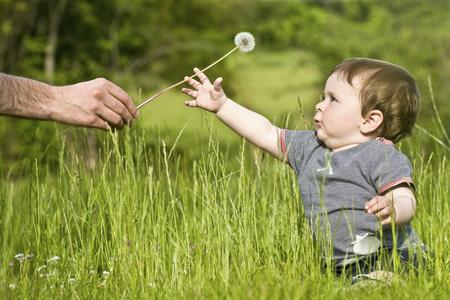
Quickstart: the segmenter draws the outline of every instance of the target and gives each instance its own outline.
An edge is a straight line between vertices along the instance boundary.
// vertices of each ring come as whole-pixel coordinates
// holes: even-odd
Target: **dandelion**
[[[241,52],[249,52],[253,50],[255,46],[255,40],[252,34],[247,32],[239,32],[235,37],[234,42],[237,48],[238,46]]]
[[[236,35],[234,39],[235,47],[223,56],[205,68],[200,71],[204,72],[212,67],[224,59],[238,49],[242,52],[249,52],[253,50],[255,46],[255,40],[252,34],[248,32],[241,32]],[[162,94],[175,87],[187,81],[183,80],[170,86],[160,91],[154,95],[137,106],[137,109],[139,109]],[[197,75],[195,74],[188,78],[193,78]]]

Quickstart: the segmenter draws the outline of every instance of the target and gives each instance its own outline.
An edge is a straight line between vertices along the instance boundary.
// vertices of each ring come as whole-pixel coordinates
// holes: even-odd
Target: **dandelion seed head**
[[[241,52],[249,52],[253,50],[255,46],[255,41],[254,37],[251,33],[247,32],[241,32],[235,35],[234,41],[235,45],[239,48]]]

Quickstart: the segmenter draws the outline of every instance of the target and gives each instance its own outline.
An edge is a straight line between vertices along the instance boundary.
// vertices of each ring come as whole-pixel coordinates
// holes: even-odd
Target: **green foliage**
[[[362,56],[384,59],[404,66],[414,75],[424,96],[420,124],[428,127],[432,114],[428,90],[428,80],[430,76],[445,129],[450,132],[450,109],[444,102],[450,95],[450,89],[447,83],[450,66],[450,32],[449,3],[445,0],[426,2],[417,0],[399,1],[245,1],[236,0],[226,1],[208,0],[176,1],[134,0],[67,1],[57,31],[54,83],[67,84],[99,77],[111,79],[133,95],[139,101],[170,83],[179,81],[183,76],[191,73],[194,66],[204,67],[233,47],[231,40],[237,31],[250,31],[256,35],[257,48],[283,56],[287,49],[310,54],[321,73],[316,81],[316,88],[320,90],[323,81],[335,65],[347,57]],[[46,80],[44,65],[49,38],[51,19],[57,13],[55,6],[63,0],[47,0],[19,1],[1,0],[0,5],[0,71]],[[36,139],[31,137],[8,139],[8,134],[14,131],[20,136],[27,135],[28,129],[37,125],[27,125],[27,121],[11,122],[2,118],[0,125],[2,151],[12,158],[29,151]],[[242,84],[242,70],[234,67],[233,63],[224,62],[211,69],[210,76],[224,76],[229,96],[253,94],[253,89]],[[288,83],[284,88],[287,94],[304,95],[303,91]],[[309,80],[304,64],[298,64],[299,73]],[[275,68],[265,69],[261,68],[256,74],[269,72],[280,73]],[[317,100],[314,94],[312,98],[301,98],[308,104]],[[280,60],[279,69],[285,68],[286,62]],[[184,126],[174,122],[174,131]],[[295,103],[298,97],[292,97],[291,102]],[[43,130],[52,130],[52,125]],[[251,75],[258,79],[263,76]]]

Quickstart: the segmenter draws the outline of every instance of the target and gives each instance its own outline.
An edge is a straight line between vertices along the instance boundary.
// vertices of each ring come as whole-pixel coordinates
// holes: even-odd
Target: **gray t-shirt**
[[[332,250],[332,258],[340,262],[346,259],[353,258],[358,254],[369,254],[367,253],[354,253],[355,242],[362,237],[370,236],[380,242],[383,247],[391,249],[395,246],[390,225],[383,228],[378,218],[365,212],[365,204],[375,196],[380,195],[391,188],[402,183],[406,183],[412,186],[412,168],[409,159],[395,148],[391,142],[383,139],[374,139],[351,148],[332,153],[316,136],[315,131],[301,131],[283,130],[280,137],[281,147],[287,158],[290,165],[297,174],[300,191],[306,217],[317,239],[328,244],[323,245]],[[404,247],[404,243],[409,241],[412,236],[417,237],[408,223],[402,226],[397,232],[397,248]]]

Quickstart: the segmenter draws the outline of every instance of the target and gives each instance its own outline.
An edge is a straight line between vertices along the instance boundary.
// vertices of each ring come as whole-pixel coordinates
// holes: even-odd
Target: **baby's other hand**
[[[366,203],[365,208],[366,212],[374,215],[380,219],[382,225],[386,225],[391,223],[391,220],[395,220],[395,212],[393,204],[393,201],[389,198],[385,196],[376,196]]]
[[[227,98],[221,86],[222,80],[224,80],[220,77],[215,80],[213,85],[209,80],[207,76],[197,68],[194,68],[194,71],[200,80],[200,82],[190,77],[185,77],[186,82],[191,85],[194,89],[187,88],[183,88],[181,91],[195,99],[193,100],[185,101],[185,105],[191,107],[199,107],[207,110],[211,112],[216,113],[221,109],[223,105],[227,100]]]

